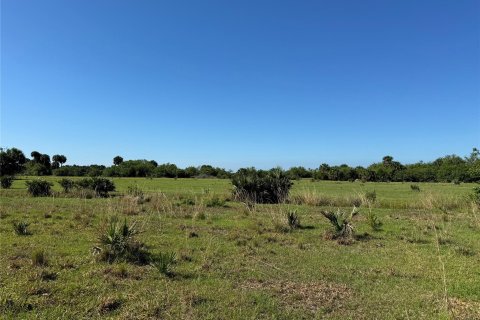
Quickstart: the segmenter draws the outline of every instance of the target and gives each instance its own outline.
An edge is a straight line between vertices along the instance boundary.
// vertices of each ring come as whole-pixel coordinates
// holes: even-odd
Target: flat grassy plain
[[[409,183],[313,182],[307,180],[295,181],[290,203],[279,205],[258,205],[253,208],[232,200],[229,180],[205,179],[157,179],[123,178],[114,179],[117,189],[111,198],[83,198],[63,194],[57,183],[53,197],[34,198],[27,195],[24,183],[28,176],[14,182],[12,189],[0,191],[0,316],[6,319],[332,319],[480,319],[480,212],[468,199],[474,184],[419,184],[420,192],[411,190]],[[177,257],[173,275],[167,277],[150,265],[99,262],[91,250],[98,245],[101,227],[112,215],[136,223],[141,232],[138,237],[153,254],[174,251]],[[323,236],[331,227],[320,210],[348,210],[359,203],[361,212],[352,220],[358,236],[352,245],[342,245]],[[288,232],[278,226],[285,223],[285,213],[297,210],[302,227]],[[21,236],[14,233],[13,222],[28,221],[30,235]],[[381,230],[373,231],[366,217],[369,212],[376,214],[383,223]],[[47,262],[40,266],[32,264],[32,255],[40,250],[44,251]],[[367,192],[376,192],[376,201],[369,206],[359,200]],[[128,186],[137,186],[145,194],[139,198],[127,194]],[[49,177],[53,182],[60,178]]]

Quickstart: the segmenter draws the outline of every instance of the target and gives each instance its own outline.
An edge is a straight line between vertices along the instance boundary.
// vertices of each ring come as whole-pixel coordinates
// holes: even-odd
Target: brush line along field
[[[53,194],[47,197],[31,197],[24,183],[37,177],[18,177],[11,189],[0,190],[0,318],[5,319],[480,319],[480,215],[478,205],[471,197],[474,184],[347,182],[296,180],[287,199],[283,204],[254,204],[233,198],[231,180],[211,179],[114,178],[116,190],[104,199],[79,191],[64,192],[57,182],[59,177],[47,177],[53,184]],[[348,231],[351,236],[347,242],[340,234]]]

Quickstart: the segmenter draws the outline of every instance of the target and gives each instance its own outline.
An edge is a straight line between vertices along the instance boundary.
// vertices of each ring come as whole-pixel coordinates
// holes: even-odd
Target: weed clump
[[[300,220],[296,210],[294,210],[286,213],[287,223],[291,230],[296,229],[300,227]]]
[[[173,274],[173,266],[176,262],[176,253],[174,252],[162,252],[155,257],[151,263],[151,265],[155,267],[159,272],[167,276],[172,276]]]
[[[25,222],[26,221],[22,221],[20,222],[14,222],[13,225],[14,230],[17,235],[25,236],[31,234],[28,229],[29,223]]]
[[[416,184],[411,184],[410,187],[412,191],[419,192],[421,191],[419,186]]]
[[[258,203],[269,203],[267,204],[283,203],[287,199],[292,183],[284,171],[279,168],[273,169],[269,171],[258,171],[253,168],[241,169],[232,176],[232,183],[234,186],[234,197],[240,201]]]
[[[367,214],[367,219],[368,223],[373,231],[380,231],[382,227],[383,223],[380,220],[376,214],[371,211],[370,210]]]
[[[100,246],[94,248],[94,252],[99,253],[100,260],[105,261],[110,263],[123,261],[141,264],[146,264],[149,260],[149,254],[142,243],[135,239],[138,232],[135,222],[129,225],[126,219],[121,224],[116,217],[112,217],[109,223],[101,232],[99,238]]]
[[[350,213],[343,211],[339,209],[335,212],[331,211],[321,211],[322,215],[327,218],[333,227],[333,233],[326,234],[328,238],[339,240],[338,241],[339,243],[344,244],[349,244],[353,242],[355,233],[355,229],[352,224],[352,220],[354,216],[358,214],[356,207],[354,207]]]
[[[32,264],[35,266],[46,266],[48,265],[48,261],[47,256],[45,250],[41,249],[37,249],[32,255]]]
[[[39,179],[36,180],[28,181],[25,182],[27,186],[27,189],[28,193],[34,197],[49,196],[51,193],[51,188],[54,184],[50,182],[45,180]]]

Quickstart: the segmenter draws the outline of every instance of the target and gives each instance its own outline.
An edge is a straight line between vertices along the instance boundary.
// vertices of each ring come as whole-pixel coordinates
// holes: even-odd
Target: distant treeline
[[[197,167],[180,168],[171,163],[159,164],[153,160],[131,160],[125,161],[119,156],[113,157],[113,165],[108,167],[101,165],[80,166],[76,165],[65,165],[67,158],[63,155],[55,155],[51,156],[35,151],[31,152],[31,158],[27,158],[22,151],[16,148],[0,150],[0,176],[6,176],[20,174],[36,176],[54,175],[59,176],[78,176],[133,177],[202,178],[231,178],[234,172],[209,165],[204,165]],[[412,164],[401,164],[390,156],[386,156],[379,162],[366,167],[351,167],[345,164],[338,166],[331,166],[327,164],[321,164],[317,169],[309,169],[302,167],[293,167],[285,171],[286,175],[292,179],[308,178],[318,180],[353,181],[357,180],[370,181],[447,182],[480,182],[480,151],[475,147],[470,155],[462,158],[456,155],[450,155],[439,158],[431,162],[420,162]]]

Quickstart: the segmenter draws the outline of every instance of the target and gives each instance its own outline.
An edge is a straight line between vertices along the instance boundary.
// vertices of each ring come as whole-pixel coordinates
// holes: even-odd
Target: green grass
[[[225,206],[206,207],[207,199],[214,196],[229,197],[231,187],[228,180],[202,179],[114,179],[118,193],[113,197],[105,199],[84,199],[63,197],[33,198],[26,195],[24,181],[16,180],[11,190],[2,190],[0,194],[0,318],[39,319],[86,318],[153,319],[389,319],[480,319],[480,213],[465,200],[474,185],[420,184],[421,192],[411,192],[409,183],[312,182],[308,180],[296,181],[291,194],[295,195],[310,192],[339,200],[375,189],[378,200],[371,209],[383,223],[382,231],[372,231],[367,219],[368,207],[360,207],[360,214],[353,219],[357,235],[364,235],[347,247],[323,236],[331,227],[320,211],[327,207],[304,205],[258,205],[251,213],[240,203],[227,201]],[[136,238],[146,244],[153,256],[174,251],[177,260],[170,276],[165,276],[154,266],[121,262],[110,264],[98,261],[92,253],[103,225],[112,214],[135,222],[141,231]],[[283,223],[287,210],[297,210],[302,227],[285,233],[275,226]],[[451,210],[443,211],[435,206],[415,205],[433,197],[456,203]],[[137,185],[146,193],[145,200],[121,196],[130,185]],[[30,236],[18,236],[11,225],[19,221],[29,222]],[[48,262],[45,266],[35,265],[31,258],[42,249]],[[56,183],[53,190],[61,191]]]

